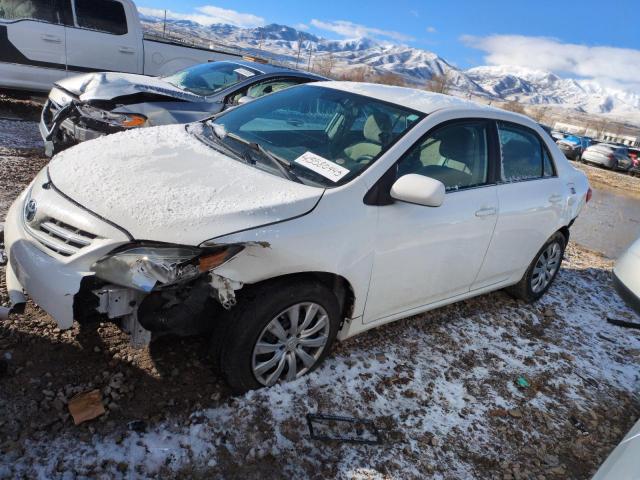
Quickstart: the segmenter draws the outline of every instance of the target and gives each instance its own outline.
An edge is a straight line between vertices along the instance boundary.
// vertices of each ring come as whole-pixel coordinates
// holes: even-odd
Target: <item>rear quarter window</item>
[[[53,4],[53,0],[0,0],[0,19],[11,20],[36,20],[51,23],[58,23],[58,18]]]
[[[115,35],[125,35],[128,31],[126,17],[124,7],[120,2],[113,0],[75,0],[77,22],[79,27],[85,28]]]

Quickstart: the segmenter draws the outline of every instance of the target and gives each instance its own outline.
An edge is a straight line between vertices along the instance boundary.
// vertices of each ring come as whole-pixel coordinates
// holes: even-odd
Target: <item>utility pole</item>
[[[163,31],[163,37],[166,38],[166,25],[167,15],[167,11],[165,8],[164,12],[164,16]]]
[[[311,62],[312,50],[312,44],[310,43],[309,47],[308,64],[307,71],[310,71]]]
[[[298,46],[296,64],[296,70],[298,67],[299,62],[300,58],[301,50],[302,45],[301,36],[300,32],[298,32]]]

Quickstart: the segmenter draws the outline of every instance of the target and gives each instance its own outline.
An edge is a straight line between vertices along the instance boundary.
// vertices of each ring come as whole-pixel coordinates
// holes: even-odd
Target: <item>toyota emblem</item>
[[[24,211],[26,221],[31,222],[34,218],[36,214],[37,210],[37,204],[35,200],[31,199],[27,203],[25,207],[25,213]]]

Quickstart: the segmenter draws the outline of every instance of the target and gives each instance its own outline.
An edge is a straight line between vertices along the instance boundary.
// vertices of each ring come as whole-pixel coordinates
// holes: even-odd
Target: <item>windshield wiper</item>
[[[287,160],[274,154],[265,148],[260,144],[256,142],[251,142],[231,132],[226,132],[226,136],[246,145],[253,150],[259,152],[266,158],[270,160],[272,164],[276,166],[287,179],[300,183],[304,183],[299,178],[299,177],[292,172],[293,164]]]
[[[205,124],[210,128],[212,135],[211,142],[207,142],[216,146],[214,148],[220,151],[225,154],[230,156],[238,160],[245,162],[247,161],[241,154],[233,149],[222,142],[222,138],[218,136],[212,124],[208,122]]]

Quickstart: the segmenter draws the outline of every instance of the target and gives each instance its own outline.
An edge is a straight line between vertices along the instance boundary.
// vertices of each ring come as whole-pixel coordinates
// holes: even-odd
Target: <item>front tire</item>
[[[280,280],[238,291],[237,305],[222,320],[224,326],[217,331],[212,339],[213,354],[217,357],[218,368],[235,394],[243,393],[249,390],[273,385],[279,381],[292,381],[312,371],[320,365],[329,352],[337,334],[340,322],[339,302],[334,293],[322,283],[308,280]]]
[[[528,303],[534,302],[541,298],[551,286],[560,269],[566,246],[566,239],[562,233],[556,232],[545,244],[538,252],[528,268],[524,276],[517,284],[507,288],[506,291],[512,296]]]

